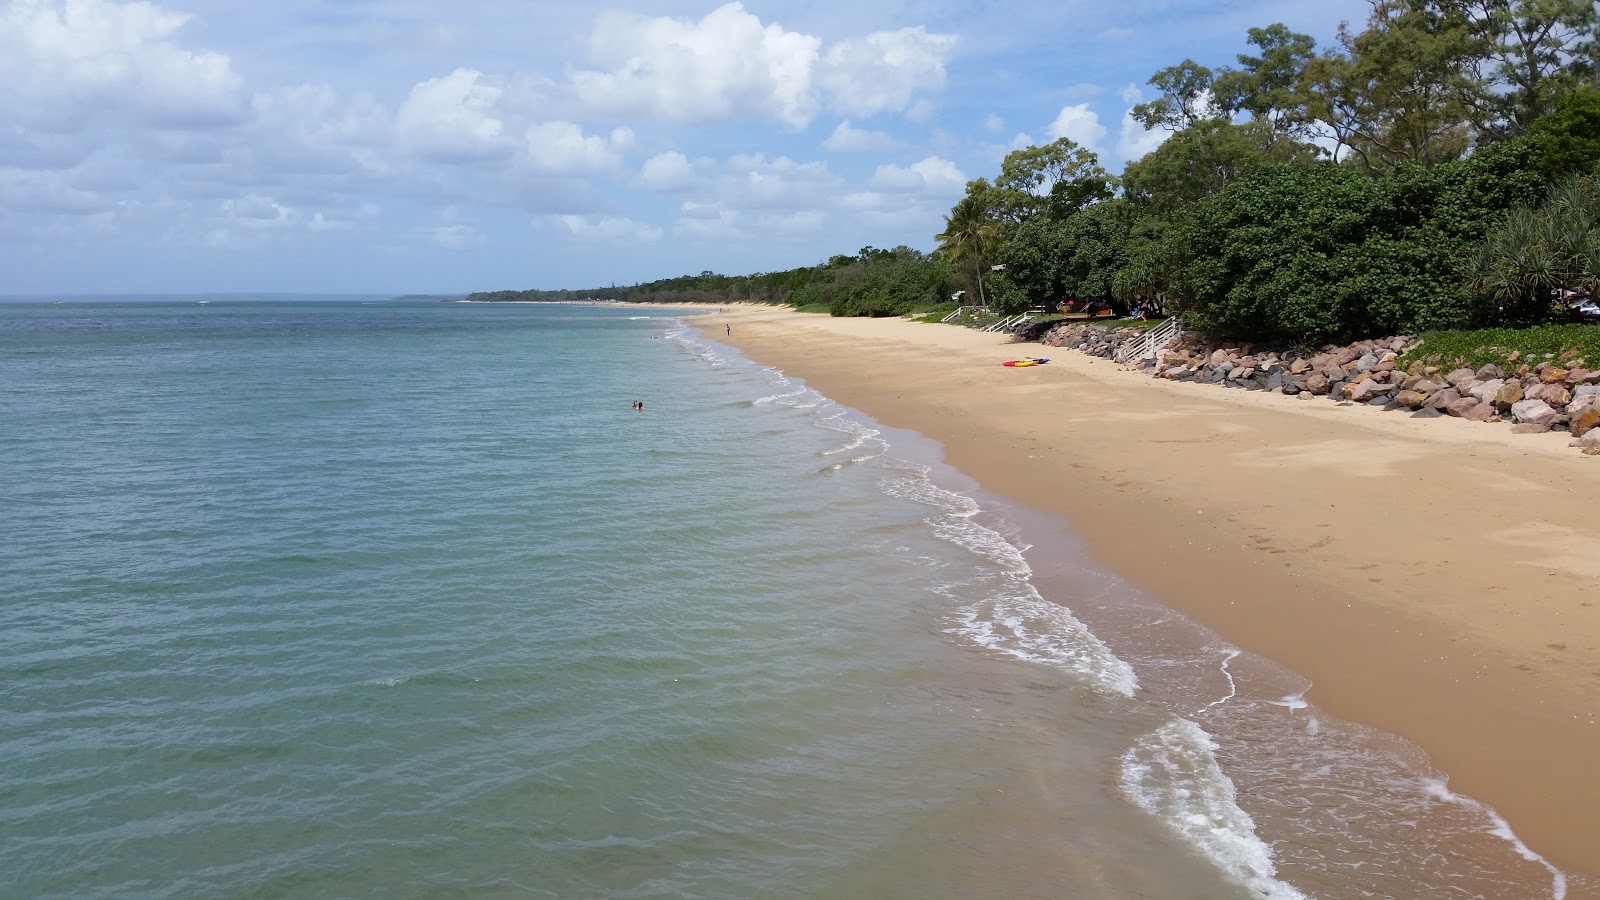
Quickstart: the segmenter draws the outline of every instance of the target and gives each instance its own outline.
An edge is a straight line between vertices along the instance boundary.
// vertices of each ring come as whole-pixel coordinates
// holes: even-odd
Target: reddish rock
[[[1480,401],[1470,397],[1461,397],[1441,407],[1444,412],[1453,417],[1467,417],[1468,413],[1474,410],[1480,405]]]
[[[1464,368],[1460,368],[1451,372],[1445,376],[1445,381],[1454,387],[1458,387],[1461,383],[1472,381],[1476,375],[1472,370]]]
[[[1558,367],[1550,367],[1545,369],[1540,375],[1540,380],[1546,384],[1553,384],[1565,382],[1568,376],[1568,370]]]
[[[1319,371],[1312,374],[1306,380],[1305,389],[1308,394],[1320,396],[1328,394],[1330,386],[1330,379],[1323,373]]]
[[[1461,417],[1471,421],[1484,422],[1496,421],[1500,418],[1492,403],[1485,401],[1480,401],[1469,410],[1463,413]]]
[[[1526,392],[1527,397],[1544,401],[1552,406],[1561,407],[1565,406],[1572,400],[1572,395],[1562,383],[1542,383]]]
[[[1438,409],[1442,411],[1447,410],[1450,405],[1462,399],[1461,395],[1454,388],[1444,388],[1431,395],[1428,401],[1424,404],[1426,408]]]
[[[1289,368],[1291,373],[1295,375],[1299,375],[1303,374],[1311,367],[1309,362],[1304,359],[1296,359],[1291,363]]]
[[[1342,391],[1343,398],[1355,402],[1368,402],[1384,391],[1382,385],[1370,378],[1364,378],[1359,381],[1345,386]]]

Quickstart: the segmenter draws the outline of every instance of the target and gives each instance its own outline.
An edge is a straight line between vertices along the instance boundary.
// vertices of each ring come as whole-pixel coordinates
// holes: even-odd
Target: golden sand
[[[1101,562],[1241,647],[1274,659],[1315,682],[1307,698],[1335,715],[1403,735],[1424,748],[1455,789],[1492,804],[1531,848],[1570,872],[1600,872],[1600,459],[1566,448],[1567,435],[1510,435],[1508,428],[1449,419],[1424,421],[1368,407],[1162,381],[1063,349],[1045,366],[1006,369],[1000,361],[1050,349],[958,327],[895,320],[839,319],[762,306],[728,305],[724,314],[694,320],[706,333],[891,426],[911,429],[943,442],[948,460],[993,493],[1068,517]]]

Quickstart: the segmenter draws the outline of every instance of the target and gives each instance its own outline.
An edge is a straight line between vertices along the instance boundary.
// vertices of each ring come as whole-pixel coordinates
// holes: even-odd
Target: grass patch
[[[827,303],[814,303],[801,306],[795,308],[796,312],[831,315],[831,306]]]
[[[1544,361],[1556,362],[1565,366],[1582,365],[1587,368],[1600,367],[1600,327],[1582,324],[1536,326],[1524,329],[1488,329],[1472,331],[1428,332],[1422,335],[1422,344],[1406,353],[1397,361],[1401,369],[1416,361],[1445,368],[1464,367],[1477,368],[1489,363],[1501,365],[1523,363],[1534,365]]]

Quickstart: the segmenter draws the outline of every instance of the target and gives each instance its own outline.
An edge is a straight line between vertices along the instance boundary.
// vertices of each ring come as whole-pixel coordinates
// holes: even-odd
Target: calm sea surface
[[[1450,792],[1411,747],[1318,714],[1294,675],[1232,649],[1092,566],[1062,523],[1000,504],[939,463],[936,445],[881,426],[699,336],[689,321],[663,312],[598,308],[379,302],[91,303],[0,305],[0,895],[21,897],[312,896],[786,897],[1267,897],[1560,895],[1564,878],[1520,845],[1493,812]]]

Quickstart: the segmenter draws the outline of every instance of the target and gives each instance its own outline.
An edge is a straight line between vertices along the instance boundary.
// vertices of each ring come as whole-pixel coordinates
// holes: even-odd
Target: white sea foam
[[[1030,581],[1032,570],[1019,547],[999,532],[973,520],[981,508],[971,497],[937,487],[929,478],[929,468],[897,460],[887,465],[892,475],[880,481],[880,488],[889,495],[909,498],[939,511],[925,520],[935,535],[967,550],[993,566],[973,579],[943,586],[940,590],[956,602],[946,632],[1002,656],[1063,668],[1079,674],[1101,691],[1130,697],[1139,687],[1132,667],[1114,653],[1064,606],[1044,600]]]
[[[1567,892],[1566,875],[1543,857],[1531,850],[1514,832],[1507,821],[1495,810],[1469,797],[1455,794],[1449,790],[1445,781],[1441,779],[1424,779],[1424,789],[1428,796],[1434,799],[1466,808],[1487,816],[1491,823],[1489,833],[1511,845],[1514,851],[1524,859],[1542,866],[1551,874],[1552,881],[1551,894],[1553,900],[1563,900]]]
[[[1215,757],[1216,744],[1197,723],[1180,718],[1139,739],[1121,758],[1120,788],[1136,805],[1157,818],[1255,896],[1280,900],[1305,900],[1302,892],[1277,879],[1271,848],[1256,836],[1254,820],[1236,802],[1235,785],[1222,771]]]
[[[1225,695],[1213,701],[1203,708],[1201,712],[1223,704],[1237,696],[1237,684],[1229,667],[1232,661],[1240,655],[1241,651],[1235,648],[1229,648],[1225,653],[1220,665],[1220,671],[1225,677],[1229,688]]]
[[[758,398],[752,402],[756,405],[762,405],[781,402],[788,399],[806,394],[808,389],[802,388],[796,390],[774,394]]]

